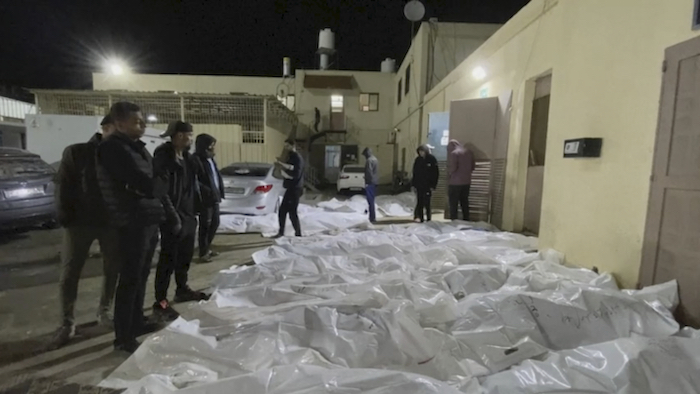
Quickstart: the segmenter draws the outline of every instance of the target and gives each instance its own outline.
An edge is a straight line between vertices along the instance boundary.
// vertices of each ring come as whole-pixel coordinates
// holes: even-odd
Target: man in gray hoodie
[[[379,164],[377,159],[370,148],[365,148],[362,153],[366,159],[365,170],[365,192],[369,207],[368,209],[370,222],[375,224],[376,220],[375,202],[376,188],[379,180],[378,169]]]
[[[472,176],[475,166],[475,161],[473,152],[467,148],[462,146],[457,140],[451,140],[448,145],[447,149],[448,153],[448,196],[450,212],[450,219],[454,220],[458,220],[458,206],[461,205],[463,216],[463,220],[469,221],[469,198],[470,188],[472,181]]]

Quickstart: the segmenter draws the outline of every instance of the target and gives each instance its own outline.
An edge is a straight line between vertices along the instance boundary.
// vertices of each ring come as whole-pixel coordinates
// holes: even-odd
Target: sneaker
[[[114,329],[114,325],[113,318],[109,312],[105,310],[102,310],[98,312],[97,316],[98,324],[102,326],[110,329]]]
[[[153,308],[153,314],[157,320],[162,321],[174,321],[179,317],[179,313],[172,308],[168,300],[162,300],[162,301],[154,303]]]
[[[117,351],[122,351],[127,353],[132,354],[139,348],[140,344],[137,340],[133,340],[126,343],[119,344],[115,343],[113,348]]]
[[[181,303],[193,301],[197,301],[208,300],[209,296],[203,292],[199,292],[195,291],[188,287],[187,289],[181,290],[176,291],[176,295],[174,301],[177,303]]]
[[[54,335],[48,347],[48,350],[55,350],[60,348],[66,345],[75,335],[75,325],[64,325],[57,330]]]
[[[215,257],[219,256],[219,253],[214,251],[211,251],[207,254],[211,257]]]
[[[199,259],[199,263],[209,263],[213,261],[211,255],[207,254],[208,255],[200,256]]]
[[[273,239],[278,239],[284,237],[284,234],[281,232],[276,235],[271,238]]]

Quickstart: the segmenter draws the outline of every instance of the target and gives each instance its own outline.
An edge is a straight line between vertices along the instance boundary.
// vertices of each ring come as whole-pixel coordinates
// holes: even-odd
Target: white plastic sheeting
[[[334,198],[328,201],[301,203],[298,210],[303,234],[308,236],[324,232],[337,231],[353,228],[360,228],[369,226],[369,219],[366,211],[368,207],[366,197],[357,195],[345,201],[341,201]],[[278,233],[279,228],[277,213],[262,216],[222,215],[219,233],[261,233],[265,236],[272,236]],[[378,218],[387,217],[412,217],[416,199],[414,193],[406,193],[395,196],[378,196],[375,202]],[[287,218],[286,235],[294,235],[294,230]]]
[[[102,383],[108,387],[128,387],[130,392],[154,393],[189,392],[225,393],[235,390],[248,393],[517,393],[561,392],[582,393],[655,393],[660,386],[670,393],[696,393],[700,371],[700,340],[694,330],[680,330],[671,313],[678,301],[675,281],[637,291],[618,291],[612,276],[564,266],[557,252],[534,253],[536,240],[515,234],[466,229],[454,224],[426,224],[277,241],[276,245],[254,254],[254,266],[234,267],[219,274],[211,301],[199,303],[185,313],[190,320],[181,319],[147,339],[135,354]],[[655,372],[657,363],[666,375]]]

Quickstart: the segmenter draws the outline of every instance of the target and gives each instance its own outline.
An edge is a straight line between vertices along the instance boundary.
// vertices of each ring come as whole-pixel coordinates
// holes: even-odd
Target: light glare
[[[473,77],[477,80],[482,80],[487,77],[485,76],[487,75],[486,70],[482,67],[476,67],[473,71],[472,73]]]

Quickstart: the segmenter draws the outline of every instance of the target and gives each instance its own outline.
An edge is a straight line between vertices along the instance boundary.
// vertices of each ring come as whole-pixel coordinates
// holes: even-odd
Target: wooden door
[[[679,285],[681,303],[676,317],[682,322],[700,328],[700,37],[692,40],[667,49],[654,161],[640,277],[640,285],[651,285],[676,279]]]

